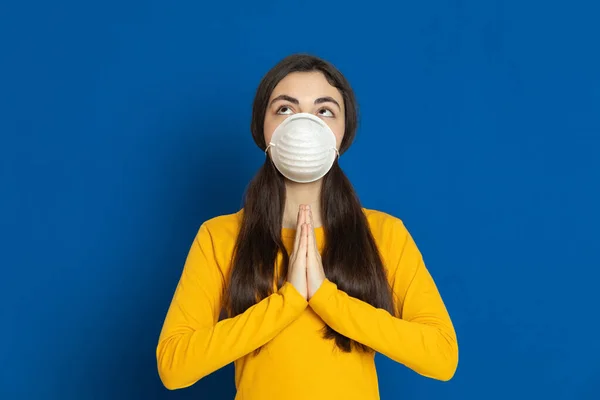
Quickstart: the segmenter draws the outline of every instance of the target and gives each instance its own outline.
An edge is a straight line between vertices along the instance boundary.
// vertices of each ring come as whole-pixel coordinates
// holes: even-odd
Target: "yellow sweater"
[[[207,375],[230,363],[235,361],[236,400],[315,400],[350,399],[365,400],[380,399],[373,353],[340,352],[331,340],[322,339],[322,329],[325,324],[344,335],[363,344],[424,376],[447,381],[454,375],[458,361],[457,339],[450,317],[417,247],[401,220],[382,212],[364,209],[390,280],[400,319],[340,291],[333,282],[326,280],[308,303],[289,282],[277,292],[259,302],[240,315],[219,321],[223,292],[242,212],[216,217],[202,224],[192,245],[161,332],[156,352],[159,376],[169,390],[188,387]],[[282,237],[289,254],[293,248],[294,230],[282,229]],[[323,229],[318,227],[315,231],[320,251],[323,244]],[[262,346],[257,356],[252,351]]]

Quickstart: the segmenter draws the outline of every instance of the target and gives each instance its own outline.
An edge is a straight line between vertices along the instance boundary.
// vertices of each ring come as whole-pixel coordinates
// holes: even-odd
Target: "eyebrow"
[[[341,107],[339,103],[334,99],[332,97],[326,96],[327,97],[322,97],[315,100],[314,104],[320,104],[329,102],[334,103],[341,111]]]
[[[272,105],[277,101],[287,101],[294,104],[298,105],[299,104],[299,100],[295,98],[288,95],[283,94],[276,97],[271,101],[270,105]],[[327,96],[323,97],[321,97],[316,99],[314,102],[315,106],[317,104],[329,103],[328,102],[335,104],[341,111],[341,107],[340,104],[336,100],[331,97]]]

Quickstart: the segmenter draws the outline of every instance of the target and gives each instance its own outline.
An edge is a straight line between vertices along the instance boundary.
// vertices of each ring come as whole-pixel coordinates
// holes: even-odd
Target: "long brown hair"
[[[355,191],[336,160],[329,172],[323,179],[320,202],[325,240],[322,259],[326,277],[350,296],[364,301],[375,307],[394,313],[392,294],[376,244],[371,234],[367,220]],[[274,166],[269,156],[249,185],[245,195],[242,221],[235,247],[229,284],[226,293],[226,306],[230,316],[239,315],[259,301],[272,294],[275,275],[275,265],[278,254],[282,253],[283,271],[277,287],[282,285],[289,266],[289,258],[281,237],[283,215],[286,195],[284,178]],[[269,99],[276,85],[290,73],[320,71],[332,86],[336,87],[342,95],[346,111],[345,118],[345,132],[339,151],[340,155],[346,151],[353,141],[356,133],[358,114],[354,93],[345,77],[330,63],[311,55],[297,54],[283,59],[265,75],[258,87],[253,105],[251,131],[255,142],[261,150],[265,150],[264,121]],[[346,353],[354,348],[368,352],[367,347],[346,337],[326,325],[324,333],[325,338],[334,339],[337,346]]]

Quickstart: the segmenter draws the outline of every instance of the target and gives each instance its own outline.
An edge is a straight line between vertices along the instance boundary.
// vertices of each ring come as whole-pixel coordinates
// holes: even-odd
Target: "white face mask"
[[[306,113],[299,113],[291,116],[284,120],[275,130],[265,152],[266,153],[270,150],[271,159],[278,170],[289,180],[300,183],[306,183],[313,182],[323,177],[330,169],[339,153],[336,147],[336,136],[325,122],[312,114]]]

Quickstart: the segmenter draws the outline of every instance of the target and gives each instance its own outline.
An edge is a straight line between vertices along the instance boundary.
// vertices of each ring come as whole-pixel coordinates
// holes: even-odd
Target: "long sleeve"
[[[400,318],[393,316],[385,310],[376,308],[361,300],[352,297],[337,288],[334,283],[326,279],[309,302],[310,307],[334,330],[354,340],[363,344],[426,377],[446,381],[452,378],[456,370],[458,362],[458,348],[456,334],[451,320],[433,279],[425,266],[420,253],[412,238],[401,222],[397,222],[392,232],[387,234],[383,240],[392,242],[382,247],[389,250],[386,259],[394,260],[392,280],[392,287]]]
[[[205,376],[255,350],[268,342],[303,312],[309,303],[288,282],[277,292],[264,299],[236,317],[218,321],[220,312],[225,278],[215,258],[214,247],[215,243],[208,228],[204,224],[200,229],[191,247],[162,328],[156,351],[157,363],[159,375],[165,387],[169,389],[176,389],[190,386]]]

